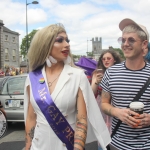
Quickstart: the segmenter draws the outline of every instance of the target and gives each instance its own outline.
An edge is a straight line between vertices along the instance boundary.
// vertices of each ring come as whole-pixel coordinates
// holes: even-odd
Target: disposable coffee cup
[[[131,110],[139,114],[143,114],[144,104],[141,102],[131,102],[129,106]]]

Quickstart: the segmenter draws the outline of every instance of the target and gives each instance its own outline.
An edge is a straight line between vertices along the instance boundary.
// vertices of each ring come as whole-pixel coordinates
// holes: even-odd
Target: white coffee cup
[[[131,102],[129,106],[131,110],[138,113],[139,114],[143,114],[144,104],[141,102]]]

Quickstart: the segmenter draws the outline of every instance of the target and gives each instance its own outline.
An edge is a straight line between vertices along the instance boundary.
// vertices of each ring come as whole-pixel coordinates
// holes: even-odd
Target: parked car
[[[6,113],[7,121],[10,122],[23,122],[24,120],[24,88],[25,82],[27,75],[25,74],[26,75],[9,76],[5,76],[7,77],[0,78],[0,100],[3,106]]]

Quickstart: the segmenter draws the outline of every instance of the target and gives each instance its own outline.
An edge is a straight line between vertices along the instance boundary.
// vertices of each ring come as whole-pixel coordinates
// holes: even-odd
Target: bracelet
[[[0,105],[0,108],[3,108],[3,105]]]
[[[95,82],[96,85],[100,85],[99,84]]]

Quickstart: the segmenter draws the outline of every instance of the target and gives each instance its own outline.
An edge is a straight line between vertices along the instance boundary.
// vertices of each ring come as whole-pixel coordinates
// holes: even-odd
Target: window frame
[[[9,61],[9,49],[7,48],[5,48],[5,60],[8,61]],[[7,55],[8,59],[6,57],[6,53],[8,56]],[[7,54],[6,52],[7,49]]]

